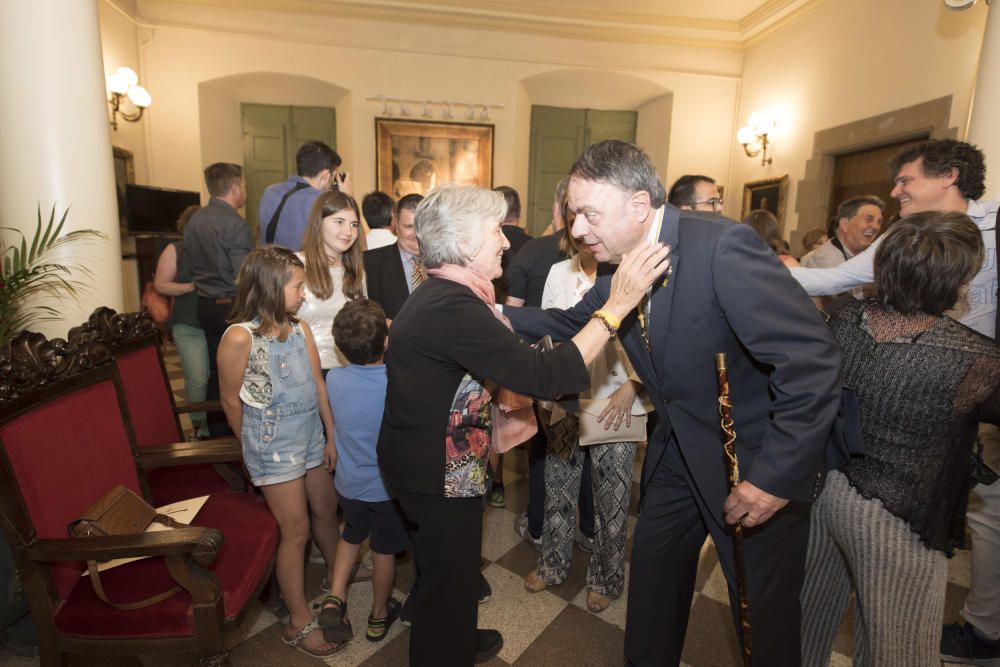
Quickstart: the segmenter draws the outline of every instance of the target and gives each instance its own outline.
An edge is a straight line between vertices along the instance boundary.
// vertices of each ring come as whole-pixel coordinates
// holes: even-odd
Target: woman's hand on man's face
[[[671,247],[658,243],[645,242],[623,256],[612,280],[610,294],[604,309],[623,320],[638,304],[652,284],[663,276],[669,269],[670,261],[667,257]]]

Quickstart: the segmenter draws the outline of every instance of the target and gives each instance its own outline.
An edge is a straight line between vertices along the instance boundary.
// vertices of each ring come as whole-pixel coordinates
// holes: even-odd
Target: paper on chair
[[[203,496],[180,501],[156,508],[157,513],[165,515],[178,522],[187,525],[192,521],[210,496]],[[135,557],[116,559],[105,562],[98,563],[98,572],[103,572],[122,565],[147,558],[148,557]],[[144,532],[148,533],[169,530],[173,529],[154,520]],[[89,570],[85,570],[80,576],[89,576]]]

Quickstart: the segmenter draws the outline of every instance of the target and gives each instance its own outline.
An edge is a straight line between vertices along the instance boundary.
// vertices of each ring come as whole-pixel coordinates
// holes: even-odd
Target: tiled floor
[[[585,607],[585,581],[587,554],[576,549],[571,573],[565,583],[537,594],[526,593],[521,580],[534,568],[538,553],[513,532],[514,518],[527,507],[526,459],[518,450],[505,457],[506,509],[488,509],[484,518],[484,573],[493,588],[493,597],[479,607],[479,626],[500,629],[505,639],[503,651],[489,665],[556,666],[606,666],[621,665],[625,622],[625,599],[616,600],[602,615],[591,614]],[[711,541],[702,548],[683,661],[693,667],[719,667],[740,664],[735,633],[732,625],[725,582]],[[279,638],[283,621],[258,603],[230,639],[232,664],[237,667],[306,666],[323,662],[283,646]],[[351,587],[349,601],[350,617],[358,635],[343,652],[324,661],[329,664],[397,667],[407,664],[408,631],[396,624],[385,641],[379,644],[368,643],[357,629],[364,628],[371,598],[371,584],[359,584]],[[945,617],[948,621],[956,620],[968,586],[969,570],[968,552],[960,552],[950,561]],[[191,656],[144,656],[140,659],[120,658],[71,659],[72,667],[171,667],[196,663]],[[845,620],[830,664],[837,667],[851,664],[850,618]],[[396,594],[402,599],[413,580],[412,560],[404,556],[399,563]],[[307,573],[307,592],[319,598],[324,566],[312,564]],[[37,660],[16,658],[0,649],[0,666],[23,667],[38,665]],[[184,384],[176,357],[168,356],[170,378],[177,391]],[[638,492],[633,492],[633,515]],[[629,535],[634,527],[634,516],[630,521]]]

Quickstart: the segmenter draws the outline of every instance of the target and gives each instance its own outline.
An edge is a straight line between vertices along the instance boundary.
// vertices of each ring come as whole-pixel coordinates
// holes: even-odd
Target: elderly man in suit
[[[364,252],[364,262],[368,297],[380,304],[389,319],[393,319],[409,295],[427,277],[420,262],[420,249],[417,240],[414,219],[415,209],[423,198],[420,194],[410,194],[400,198],[397,204],[396,219],[397,242],[393,244]]]
[[[639,147],[615,139],[589,146],[570,170],[569,203],[576,216],[571,232],[603,262],[617,263],[623,255],[651,240],[670,245],[671,270],[637,309],[620,323],[618,334],[656,409],[660,421],[650,439],[642,475],[642,496],[632,551],[625,652],[629,664],[648,666],[676,665],[680,662],[701,545],[709,534],[716,545],[735,611],[735,572],[731,524],[742,523],[755,665],[799,665],[800,590],[803,582],[811,502],[822,486],[825,452],[840,398],[840,353],[819,313],[771,251],[751,228],[713,214],[683,211],[668,204],[653,163]],[[504,309],[517,332],[528,337],[569,337],[593,317],[609,294],[611,266],[579,304],[570,310]],[[727,355],[742,483],[729,492],[720,434],[714,357],[720,351]],[[621,410],[608,416],[613,426],[626,418]]]

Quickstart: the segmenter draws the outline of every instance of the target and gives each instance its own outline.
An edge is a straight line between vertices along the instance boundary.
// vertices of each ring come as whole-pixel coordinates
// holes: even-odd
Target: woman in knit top
[[[894,224],[875,255],[875,300],[853,302],[834,313],[830,325],[843,350],[844,381],[858,394],[866,454],[840,470],[830,472],[826,486],[814,505],[803,593],[802,639],[803,665],[825,665],[829,660],[834,638],[853,591],[856,595],[854,664],[909,667],[939,666],[939,643],[947,578],[946,557],[963,542],[971,457],[979,422],[1000,423],[1000,350],[995,342],[945,315],[963,296],[963,288],[982,266],[984,252],[980,232],[964,213],[919,212]]]

